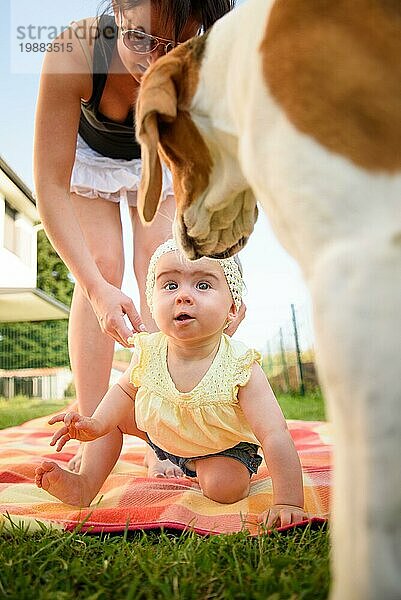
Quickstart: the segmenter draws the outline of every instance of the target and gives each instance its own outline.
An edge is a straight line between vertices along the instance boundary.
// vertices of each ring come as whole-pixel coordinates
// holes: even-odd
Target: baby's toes
[[[38,487],[42,487],[42,479],[44,471],[42,468],[43,467],[37,467],[35,470],[35,478],[34,478],[36,486]]]
[[[165,476],[169,478],[179,478],[184,477],[184,474],[182,470],[177,466],[173,464],[170,465],[165,468]]]
[[[81,443],[76,454],[69,460],[68,465],[67,464],[69,470],[74,473],[79,473],[82,460],[83,446]]]

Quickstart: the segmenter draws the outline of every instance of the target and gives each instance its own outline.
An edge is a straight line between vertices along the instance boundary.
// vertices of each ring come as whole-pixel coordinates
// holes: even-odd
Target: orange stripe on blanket
[[[106,532],[167,527],[183,530],[190,529],[203,534],[233,533],[246,529],[254,536],[261,532],[261,525],[272,500],[272,487],[267,468],[263,463],[257,475],[252,478],[249,497],[233,505],[222,505],[205,498],[195,482],[187,478],[177,479],[147,478],[143,462],[146,445],[140,440],[129,436],[125,438],[121,456],[115,468],[89,509],[79,510],[58,501],[43,490],[37,488],[33,482],[35,468],[44,457],[54,459],[63,467],[77,448],[77,444],[70,444],[67,451],[58,455],[49,445],[53,428],[47,425],[47,417],[28,422],[20,426],[0,431],[0,515],[0,526],[10,527],[10,521],[23,524],[32,532],[39,529],[38,521],[59,529],[71,530],[84,521],[84,529],[96,532]],[[326,519],[329,513],[331,478],[331,434],[329,424],[322,422],[289,421],[288,425],[297,448],[303,468],[306,510],[311,517]]]

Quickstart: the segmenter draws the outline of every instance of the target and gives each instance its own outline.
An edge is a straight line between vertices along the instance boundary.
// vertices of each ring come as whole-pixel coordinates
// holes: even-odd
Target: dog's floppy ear
[[[177,115],[177,100],[176,81],[179,77],[181,70],[181,61],[174,57],[166,56],[157,61],[142,80],[136,110],[136,128],[138,141],[141,145],[142,169],[141,183],[139,188],[137,208],[141,219],[143,223],[151,223],[157,211],[161,197],[162,187],[162,167],[158,153],[159,137],[159,122],[173,122]]]

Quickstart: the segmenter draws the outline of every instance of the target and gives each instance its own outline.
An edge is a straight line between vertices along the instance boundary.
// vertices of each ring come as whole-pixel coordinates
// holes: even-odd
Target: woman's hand
[[[53,446],[57,445],[56,449],[58,453],[68,441],[72,439],[76,439],[83,442],[87,442],[102,437],[103,433],[99,422],[95,419],[89,417],[85,417],[76,412],[70,412],[53,416],[47,423],[52,424],[59,422],[63,422],[64,426],[59,429],[53,436],[50,445]]]
[[[110,336],[116,341],[125,347],[129,347],[127,340],[133,333],[147,330],[141,318],[134,305],[133,301],[118,288],[105,281],[100,288],[99,286],[94,293],[90,294],[90,301],[102,331]],[[124,319],[126,314],[134,330],[130,330]]]
[[[240,308],[235,318],[224,331],[227,335],[231,336],[233,335],[244,318],[246,313],[246,307],[244,303],[242,303]]]
[[[284,504],[274,504],[267,512],[267,519],[265,523],[267,529],[282,527],[295,523],[299,523],[308,519],[309,517],[302,507]]]

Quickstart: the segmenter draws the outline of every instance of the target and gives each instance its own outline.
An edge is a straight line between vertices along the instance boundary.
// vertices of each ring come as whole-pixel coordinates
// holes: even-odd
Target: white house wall
[[[55,375],[45,376],[42,377],[42,392],[41,396],[43,400],[59,399],[63,399],[65,391],[72,380],[72,372],[67,369],[61,371]]]
[[[18,214],[15,222],[16,244],[16,253],[12,252],[4,247],[5,196],[0,193],[0,287],[5,288],[36,288],[36,267],[37,255],[36,232],[33,221],[28,217],[21,213]],[[7,197],[8,203],[14,207],[11,198]]]

